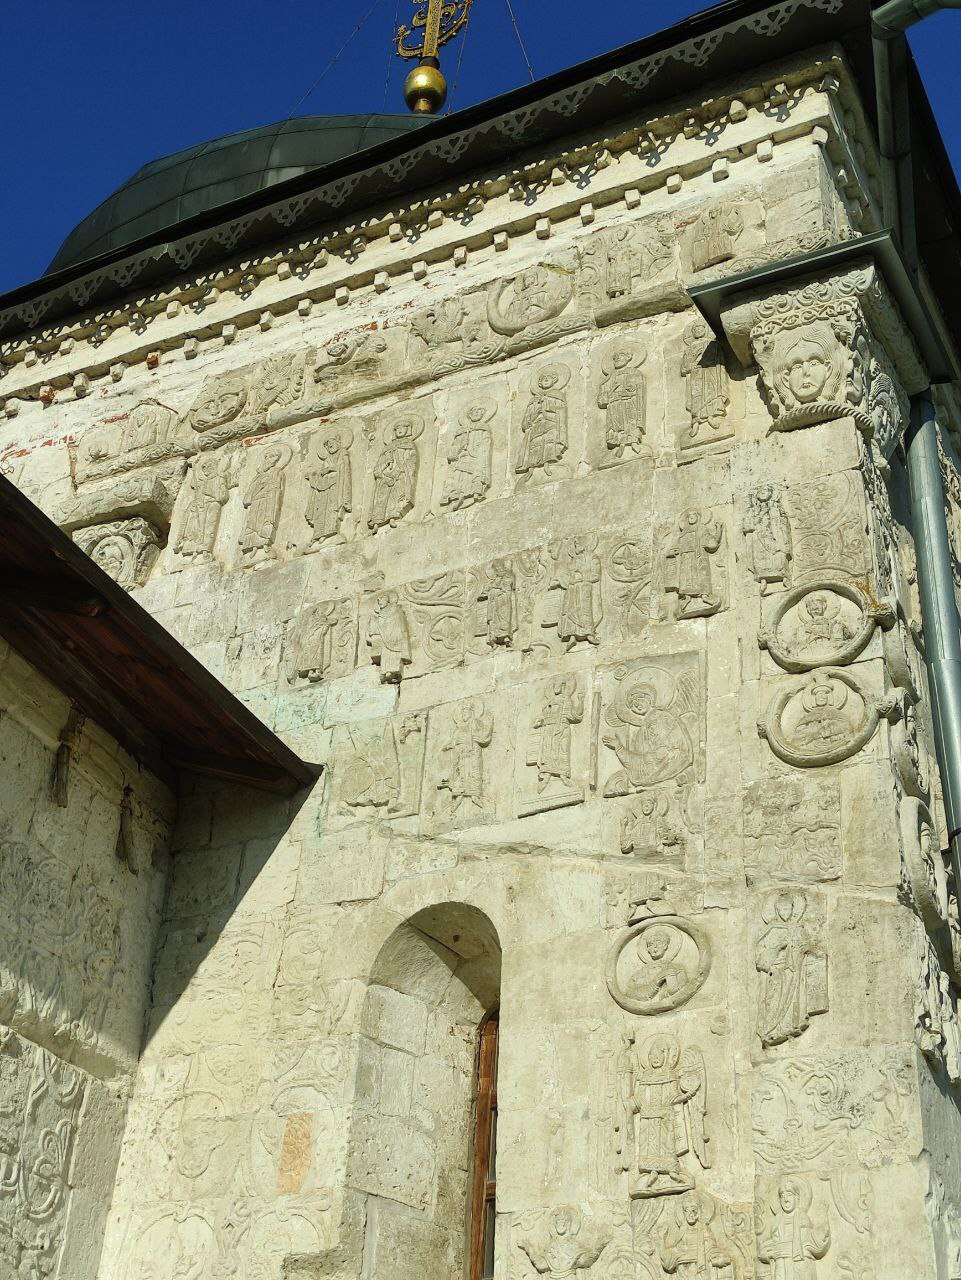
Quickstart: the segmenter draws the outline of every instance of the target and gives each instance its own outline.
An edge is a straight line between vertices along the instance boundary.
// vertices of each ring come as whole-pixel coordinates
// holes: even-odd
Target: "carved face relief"
[[[864,650],[878,623],[889,627],[894,621],[894,611],[885,605],[871,606],[861,591],[851,583],[840,580],[826,580],[798,588],[779,599],[771,617],[771,626],[759,633],[759,645],[770,652],[775,661],[786,670],[801,672],[822,665],[848,665]]]
[[[623,1009],[636,1014],[651,1015],[682,1006],[701,988],[711,968],[711,946],[706,933],[692,922],[677,916],[664,915],[645,918],[630,926],[616,941],[609,956],[607,968],[607,984],[612,997]]]
[[[855,324],[850,315],[834,320],[810,319],[766,332],[755,340],[755,351],[776,417],[775,426],[781,430],[855,412],[863,397],[863,381],[855,377],[855,357],[853,348],[840,341],[838,331],[845,331],[852,343]],[[867,426],[867,420],[862,413],[863,425]]]
[[[802,684],[784,686],[775,693],[759,731],[779,758],[797,767],[813,767],[836,763],[849,757],[862,748],[873,735],[881,714],[889,717],[897,713],[893,700],[873,698],[865,693],[854,678],[839,668],[822,668],[811,673]]]
[[[665,668],[642,667],[633,670],[625,669],[614,675],[620,686],[604,718],[613,732],[602,737],[602,742],[617,758],[622,768],[609,777],[604,787],[604,796],[620,796],[643,790],[657,783],[688,778],[692,773],[695,760],[695,740],[698,698],[696,674],[687,671],[676,680]]]
[[[246,403],[248,391],[245,379],[238,374],[229,373],[206,380],[188,415],[192,427],[197,431],[211,430],[232,420],[240,414]]]

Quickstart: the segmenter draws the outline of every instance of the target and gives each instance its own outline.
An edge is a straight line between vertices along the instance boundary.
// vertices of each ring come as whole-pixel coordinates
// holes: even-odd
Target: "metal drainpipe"
[[[937,760],[941,776],[956,894],[961,892],[961,634],[955,591],[933,403],[930,388],[911,397],[911,419],[904,441],[925,649]],[[910,116],[906,79],[907,57],[906,28],[941,9],[961,9],[961,0],[889,0],[871,15],[885,222],[894,229],[908,270],[917,278],[919,266],[912,167]]]

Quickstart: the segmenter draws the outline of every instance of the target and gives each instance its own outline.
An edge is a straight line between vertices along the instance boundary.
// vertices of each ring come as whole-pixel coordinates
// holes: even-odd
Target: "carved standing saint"
[[[685,379],[685,404],[690,417],[689,437],[696,438],[702,435],[702,429],[707,427],[710,434],[718,434],[724,427],[730,402],[729,379],[721,348],[711,335],[706,324],[699,320],[689,326],[684,335],[684,349],[679,370]]]
[[[468,700],[455,708],[449,737],[442,751],[442,767],[437,789],[448,790],[454,808],[459,811],[464,805],[482,809],[484,798],[483,750],[491,743],[493,726],[480,701]]]
[[[707,513],[692,509],[682,515],[665,551],[668,566],[664,576],[667,591],[677,593],[677,618],[687,618],[705,616],[717,611],[721,602],[712,582],[711,555],[718,550],[722,537],[722,526]]]
[[[743,531],[751,536],[751,568],[756,579],[765,593],[777,585],[788,585],[793,554],[791,526],[779,493],[772,485],[763,485],[750,494],[747,512],[743,521]]]
[[[572,769],[571,762],[572,726],[582,721],[584,710],[584,695],[578,691],[575,676],[550,680],[541,711],[534,717],[532,726],[535,731],[527,759],[529,765],[536,767],[539,791],[543,791],[555,780],[570,785]]]
[[[620,1168],[628,1174],[629,1195],[634,1199],[686,1192],[694,1187],[689,1167],[696,1162],[702,1169],[710,1166],[705,1128],[707,1115],[707,1078],[702,1054],[691,1047],[682,1052],[675,1037],[661,1033],[637,1047],[633,1035],[627,1039],[621,1082],[624,1117],[618,1129]]]
[[[606,244],[607,269],[606,274],[606,297],[613,299],[631,293],[634,273],[637,269],[637,256],[633,242],[632,227],[622,227],[614,230],[610,235]]]
[[[595,554],[598,540],[596,536],[577,536],[549,549],[554,565],[551,587],[562,590],[561,604],[557,625],[558,636],[569,650],[580,641],[598,644],[598,629],[603,617],[601,593],[601,567],[599,557]]]
[[[470,406],[462,417],[448,449],[447,457],[448,467],[440,504],[457,509],[483,499],[490,488],[492,445],[490,430],[486,425],[495,415],[495,405],[488,401],[479,401]]]
[[[519,1240],[519,1246],[527,1255],[538,1274],[545,1275],[551,1280],[573,1280],[577,1272],[590,1269],[606,1247],[607,1241],[594,1230],[586,1229],[582,1215],[576,1208],[564,1206],[551,1211],[545,1229],[535,1230]]]
[[[716,1205],[708,1194],[692,1190],[684,1193],[678,1199],[673,1222],[666,1226],[660,1251],[660,1259],[663,1272],[680,1280],[739,1280],[742,1273],[738,1264],[738,1253],[714,1227]]]
[[[694,225],[692,236],[692,266],[694,271],[700,271],[728,260],[734,256],[734,243],[743,230],[743,218],[737,205],[720,204],[707,209],[702,212]]]
[[[133,408],[128,416],[124,440],[126,450],[134,451],[164,443],[177,424],[177,413],[153,399],[142,401]]]
[[[508,646],[512,644],[517,624],[515,577],[510,561],[506,559],[498,559],[493,562],[481,599],[486,599],[486,629],[488,642],[492,647],[502,645]]]
[[[541,470],[547,479],[561,473],[561,461],[568,446],[568,412],[565,388],[570,378],[570,370],[564,365],[547,365],[534,376],[529,400],[521,422],[523,442],[515,468],[516,472],[528,479]]]
[[[815,1221],[811,1213],[812,1191],[806,1180],[798,1176],[788,1176],[781,1179],[772,1195],[758,1233],[758,1260],[768,1265],[768,1280],[817,1280],[817,1262],[827,1254],[831,1240],[829,1223]]]
[[[643,351],[618,348],[602,364],[602,378],[597,395],[597,406],[605,411],[605,441],[608,451],[618,459],[636,455],[641,449],[645,426],[644,415],[644,380],[637,366],[644,358]]]
[[[385,683],[396,683],[401,680],[404,666],[411,663],[411,648],[409,628],[404,611],[394,592],[382,592],[374,599],[373,612],[366,629],[366,641],[370,651],[372,662],[379,667],[381,681]]]
[[[373,529],[388,524],[392,527],[413,508],[419,465],[417,440],[423,429],[423,423],[414,417],[404,417],[388,426],[385,432],[383,446],[373,468],[374,483],[371,510],[367,525]]]
[[[758,938],[755,963],[759,976],[759,992],[757,1026],[759,1036],[764,1046],[772,1046],[800,1036],[808,1026],[812,1015],[827,1012],[827,957],[806,918],[808,902],[802,891],[781,890],[770,895],[762,909],[762,918],[767,926]]]
[[[244,528],[241,538],[242,555],[246,558],[253,558],[263,553],[274,555],[274,540],[279,522],[285,487],[285,468],[291,456],[289,445],[276,445],[265,448],[259,467],[244,496],[243,503],[246,512]]]
[[[223,508],[228,498],[228,484],[222,472],[220,459],[213,456],[201,456],[192,466],[186,505],[174,549],[180,555],[195,562],[211,558]]]
[[[311,529],[311,547],[338,534],[344,516],[352,510],[352,481],[349,448],[352,439],[350,431],[326,431],[318,440],[313,457],[315,465],[308,467],[305,473],[308,490],[305,518]]]
[[[326,677],[333,661],[335,648],[341,638],[338,633],[341,624],[349,619],[350,611],[346,601],[340,600],[324,601],[313,607],[298,619],[294,631],[297,676],[315,682]]]

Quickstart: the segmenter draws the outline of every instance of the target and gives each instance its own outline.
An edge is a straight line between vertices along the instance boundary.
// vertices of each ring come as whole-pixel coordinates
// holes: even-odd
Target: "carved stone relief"
[[[707,1073],[702,1053],[694,1047],[682,1048],[675,1036],[663,1032],[640,1042],[634,1032],[626,1037],[622,1066],[623,1116],[615,1130],[619,1168],[628,1175],[628,1191],[632,1200],[686,1193],[694,1188],[693,1171],[710,1167],[708,1122]]]
[[[727,604],[727,577],[721,552],[724,535],[723,525],[708,511],[689,509],[683,513],[675,525],[666,529],[662,544],[664,588],[672,602],[673,615],[677,620],[714,615]]]
[[[680,1279],[703,1277],[708,1280],[740,1280],[749,1274],[749,1263],[745,1243],[749,1235],[749,1217],[718,1201],[706,1190],[689,1190],[667,1205],[661,1215],[658,1254],[662,1276]]]
[[[354,668],[356,643],[356,619],[350,601],[341,599],[325,601],[301,610],[289,624],[285,644],[285,661],[288,681],[306,680],[312,683],[349,673]]]
[[[921,1051],[936,1068],[942,1069],[953,1084],[961,1083],[961,1025],[959,1021],[956,997],[952,990],[949,975],[942,968],[931,940],[925,935],[918,939],[919,954],[916,1019],[916,1040]]]
[[[447,807],[454,818],[463,814],[471,818],[486,813],[489,801],[485,762],[485,753],[492,740],[493,722],[481,699],[469,699],[453,707],[445,736],[440,746],[440,768],[436,787],[447,796]]]
[[[247,403],[248,388],[246,379],[238,373],[226,373],[207,378],[187,414],[188,423],[196,432],[205,432],[222,426],[241,415]]]
[[[406,613],[395,591],[379,591],[371,599],[365,630],[365,639],[371,662],[378,667],[381,681],[385,683],[397,683],[402,679],[405,667],[411,663],[411,637]]]
[[[571,469],[565,460],[569,442],[567,387],[571,378],[571,370],[566,364],[552,363],[535,366],[527,376],[524,390],[521,395],[517,436],[518,441],[514,465],[519,484],[557,479],[571,475]]]
[[[643,369],[647,352],[639,342],[608,344],[597,353],[597,368],[593,375],[593,395],[598,415],[598,439],[590,442],[589,449],[597,466],[606,467],[651,453],[645,440],[646,424],[646,385]]]
[[[387,525],[393,527],[413,510],[416,499],[420,464],[419,440],[425,428],[424,418],[416,410],[396,412],[372,437],[372,463],[370,469],[371,494],[367,522],[371,531]]]
[[[364,329],[356,332],[340,335],[327,341],[318,353],[312,376],[322,401],[318,408],[332,407],[336,392],[353,383],[377,383],[383,381],[390,354],[390,334]]]
[[[281,515],[286,485],[286,469],[292,457],[292,447],[285,442],[271,442],[259,451],[255,463],[256,468],[243,493],[242,501],[244,513],[240,542],[242,562],[247,565],[274,558],[279,554],[275,541]]]
[[[749,536],[749,563],[752,572],[764,595],[777,587],[790,585],[793,555],[793,541],[791,524],[786,512],[781,493],[775,486],[765,484],[752,491],[748,497],[747,508],[742,524],[743,532]]]
[[[554,677],[538,688],[538,694],[529,708],[526,732],[525,766],[519,779],[519,816],[579,803],[585,798],[584,762],[575,751],[575,732],[584,719],[585,698],[576,676]]]
[[[842,863],[839,796],[836,784],[819,781],[817,788],[807,786],[800,778],[761,779],[748,786],[744,800],[745,863],[749,868],[775,879],[824,881],[836,879],[841,875]]]
[[[140,516],[74,531],[73,540],[118,584],[127,589],[144,585],[162,546],[162,535],[156,527]]]
[[[661,788],[645,793],[624,811],[620,824],[620,852],[645,862],[656,862],[683,868],[690,829],[687,817],[684,792],[673,788]]]
[[[406,817],[419,813],[426,735],[426,715],[420,713],[364,724],[352,725],[338,730],[330,770],[332,782],[332,813],[353,819]]]
[[[891,727],[890,738],[892,755],[897,769],[898,778],[905,792],[925,803],[929,802],[931,791],[931,765],[917,701],[907,695],[900,698],[901,716]]]
[[[187,563],[202,563],[212,560],[223,511],[229,497],[230,488],[236,483],[231,457],[221,454],[201,454],[191,463],[181,496],[173,540],[173,551]]]
[[[496,405],[493,401],[478,397],[461,413],[447,446],[446,457],[446,473],[443,480],[440,505],[455,510],[483,500],[491,487],[493,444],[490,424],[495,415]]]
[[[602,793],[608,797],[625,795],[645,790],[660,783],[673,782],[678,786],[694,780],[700,770],[701,748],[700,711],[700,683],[697,659],[683,656],[661,660],[658,665],[641,664],[617,667],[612,674],[614,685],[604,718],[612,733],[602,735],[601,741],[621,767],[605,779]]]
[[[899,807],[899,820],[907,891],[927,928],[934,934],[948,922],[948,890],[946,868],[936,831],[929,811],[916,797],[902,796]]]
[[[353,442],[353,431],[346,425],[329,425],[302,438],[301,445],[304,456],[303,472],[305,500],[304,517],[311,531],[308,549],[312,549],[340,536],[345,518],[353,511],[353,481],[350,448]]]
[[[175,434],[179,419],[177,412],[156,400],[148,399],[137,404],[128,414],[123,430],[121,450],[125,452],[136,453],[154,446],[163,444]]]
[[[549,1280],[572,1280],[581,1272],[589,1271],[607,1247],[610,1237],[596,1222],[575,1206],[559,1206],[544,1213],[526,1215],[513,1226],[512,1235],[538,1274],[547,1276]]]
[[[863,651],[877,626],[888,628],[894,623],[894,610],[884,602],[874,603],[851,581],[823,579],[797,588],[779,597],[758,637],[758,642],[784,670],[795,672],[804,672],[825,664],[840,666],[853,662]]]
[[[601,563],[596,551],[598,540],[594,534],[572,538],[549,546],[550,563],[548,567],[550,589],[556,592],[557,622],[546,620],[541,624],[547,626],[556,625],[558,638],[568,651],[583,642],[597,645],[599,629],[603,615],[601,588]]]
[[[882,716],[891,719],[897,718],[900,708],[898,700],[891,697],[875,697],[863,690],[857,679],[842,668],[821,668],[809,674],[803,681],[780,685],[773,694],[764,719],[758,723],[758,731],[781,760],[798,768],[818,767],[840,762],[855,754],[870,741]]]
[[[827,1216],[814,1206],[812,1185],[803,1174],[784,1174],[764,1187],[756,1205],[757,1260],[763,1269],[760,1275],[765,1280],[816,1280],[823,1273],[817,1263],[827,1255],[831,1242],[831,1232]]]
[[[775,890],[765,898],[761,908],[762,929],[756,944],[755,965],[758,975],[758,998],[757,1031],[762,1044],[771,1047],[802,1035],[815,1015],[828,1011],[828,961],[822,938],[823,926],[820,910],[802,889]]]
[[[688,232],[692,271],[699,272],[731,260],[735,255],[737,241],[744,229],[744,220],[742,210],[737,204],[724,202],[707,207],[700,212]]]
[[[509,337],[526,330],[549,326],[549,332],[563,333],[568,326],[556,321],[570,304],[574,290],[574,273],[559,262],[528,267],[513,277],[495,282],[489,288],[487,302],[487,320],[494,333]]]
[[[681,454],[694,452],[698,454],[707,446],[723,443],[732,439],[734,434],[728,415],[731,400],[730,380],[723,350],[703,320],[694,320],[684,331],[680,370],[685,387],[685,406],[689,422],[678,431],[678,448]]]
[[[845,576],[862,580],[868,576],[872,569],[863,486],[851,472],[841,472],[789,488],[785,498],[793,536],[794,583],[798,584],[812,576]]]
[[[580,270],[579,290],[590,307],[597,325],[603,326],[663,308],[664,291],[676,273],[676,238],[672,220],[663,216],[608,229],[583,241],[579,248]]]
[[[711,946],[706,931],[689,920],[675,915],[639,915],[634,912],[628,927],[616,940],[609,954],[607,969],[607,986],[616,1003],[629,1012],[649,1016],[679,1007],[688,1002],[704,983],[711,968]]]

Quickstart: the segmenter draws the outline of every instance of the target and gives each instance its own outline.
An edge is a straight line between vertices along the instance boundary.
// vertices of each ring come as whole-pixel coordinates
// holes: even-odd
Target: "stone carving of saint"
[[[492,719],[485,713],[482,702],[469,700],[455,708],[449,737],[441,752],[442,760],[438,789],[448,790],[454,809],[459,810],[464,804],[479,809],[483,807],[484,787],[483,750],[490,744],[492,737]]]
[[[684,838],[679,829],[669,818],[669,803],[665,795],[646,794],[623,816],[620,827],[620,847],[621,853],[679,863],[683,862]]]
[[[811,592],[801,603],[798,610],[798,620],[800,648],[805,649],[827,647],[829,651],[842,646],[856,634],[840,616],[841,602],[832,592]]]
[[[547,317],[550,312],[553,299],[550,284],[550,277],[546,269],[539,265],[520,272],[514,279],[514,301],[512,310],[527,324],[535,323]]]
[[[412,417],[405,417],[386,427],[383,446],[373,468],[374,486],[368,526],[373,529],[386,525],[394,526],[413,508],[419,465],[417,440],[423,429],[423,423]]]
[[[623,1171],[627,1173],[630,1198],[644,1198],[689,1192],[694,1186],[689,1170],[694,1162],[706,1170],[710,1165],[705,1128],[707,1115],[707,1079],[702,1053],[690,1047],[682,1052],[674,1036],[664,1034],[653,1036],[641,1046],[634,1045],[632,1036],[628,1042],[621,1083],[624,1114],[619,1135],[619,1154]]]
[[[694,226],[692,236],[692,266],[694,271],[700,271],[729,260],[734,256],[734,243],[743,230],[743,219],[738,206],[721,204],[702,211]]]
[[[817,1261],[825,1257],[831,1242],[830,1229],[827,1221],[816,1223],[811,1213],[812,1189],[802,1177],[785,1176],[780,1180],[769,1204],[758,1234],[758,1260],[768,1265],[768,1280],[817,1280]]]
[[[595,554],[598,540],[596,536],[577,536],[550,550],[554,565],[551,587],[560,589],[562,593],[560,610],[557,625],[558,636],[569,650],[580,641],[598,644],[598,629],[603,617],[601,593],[601,566],[599,557]]]
[[[692,509],[682,515],[664,553],[668,563],[665,575],[665,589],[677,595],[677,616],[682,619],[709,615],[719,609],[721,601],[712,584],[711,556],[720,546],[723,531],[721,525],[708,514]]]
[[[315,463],[304,472],[308,490],[305,518],[311,529],[311,547],[338,533],[344,516],[352,510],[352,481],[349,448],[351,441],[351,433],[337,430],[324,433],[318,441],[313,457]]]
[[[411,663],[411,646],[409,628],[403,608],[394,592],[382,592],[374,599],[373,612],[366,629],[366,641],[369,648],[372,662],[379,667],[381,681],[385,683],[396,683],[401,680],[404,667]]]
[[[117,536],[107,536],[96,543],[91,552],[92,560],[119,585],[125,587],[134,586],[134,557],[133,550],[129,542]]]
[[[227,481],[222,473],[221,460],[213,456],[201,456],[193,466],[185,510],[174,548],[176,553],[192,561],[210,560],[223,509],[228,499],[229,489]]]
[[[643,360],[643,354],[621,348],[615,350],[602,366],[602,378],[597,395],[597,406],[605,411],[605,440],[607,449],[618,459],[637,454],[641,448],[644,431],[644,384],[642,376],[635,365],[635,359]]]
[[[748,508],[743,521],[743,532],[751,534],[751,568],[764,593],[778,585],[788,585],[793,554],[791,526],[779,493],[772,485],[763,485],[750,494]]]
[[[642,1003],[672,1009],[676,997],[690,985],[691,975],[683,962],[678,960],[683,943],[683,937],[679,931],[671,926],[654,924],[643,931],[638,938],[638,956],[642,967],[623,985],[626,995]]]
[[[634,273],[636,269],[636,256],[632,244],[632,232],[630,227],[623,227],[615,230],[607,241],[606,252],[607,265],[606,274],[606,295],[612,299],[631,293]]]
[[[678,694],[666,705],[659,705],[658,691],[653,684],[640,680],[618,694],[606,717],[614,732],[601,740],[616,756],[622,768],[609,779],[604,789],[606,797],[625,795],[656,783],[676,778],[692,766],[694,759],[693,743],[679,713],[684,697],[676,708],[673,704]]]
[[[517,624],[515,577],[509,560],[499,559],[493,562],[484,592],[486,600],[486,629],[488,642],[492,647],[500,645],[508,646],[512,644]]]
[[[327,675],[333,659],[338,627],[349,615],[345,601],[332,600],[323,602],[313,607],[307,616],[298,620],[296,637],[297,675],[312,682],[319,681]]]
[[[809,751],[819,751],[830,750],[847,742],[858,727],[845,710],[849,692],[845,683],[815,673],[801,695],[802,712],[791,736],[794,742]]]
[[[520,1239],[519,1246],[527,1255],[538,1274],[545,1275],[551,1280],[574,1280],[576,1273],[591,1268],[606,1247],[607,1241],[595,1231],[585,1230],[582,1216],[577,1209],[564,1206],[550,1212],[547,1231],[531,1232],[530,1236]]]
[[[536,374],[521,424],[523,442],[514,470],[529,480],[536,471],[542,471],[547,478],[561,473],[560,464],[568,446],[568,415],[565,389],[570,377],[570,370],[564,365],[547,365]]]
[[[177,416],[174,412],[153,399],[140,402],[129,414],[125,436],[125,446],[127,450],[135,451],[163,443],[176,422]]]
[[[447,458],[448,467],[440,504],[457,509],[483,499],[490,488],[492,445],[490,431],[486,424],[494,417],[495,407],[491,402],[481,401],[470,406],[462,417],[448,449]]]
[[[572,769],[571,762],[572,726],[582,721],[584,709],[583,694],[578,691],[575,678],[571,676],[550,681],[542,709],[534,718],[532,726],[535,731],[533,749],[528,752],[527,763],[537,769],[538,788],[541,792],[555,780],[570,786]]]
[[[690,438],[698,438],[705,426],[715,435],[724,427],[730,402],[729,377],[720,346],[711,336],[705,322],[698,320],[690,325],[684,335],[684,349],[681,360],[680,373],[685,379],[685,404],[690,417]]]
[[[278,526],[285,489],[285,468],[290,457],[289,446],[267,446],[264,451],[260,465],[244,496],[245,522],[241,540],[242,555],[246,558],[253,558],[262,553],[275,554],[273,545]]]
[[[759,990],[757,1028],[762,1044],[772,1046],[800,1036],[808,1026],[812,1016],[827,1010],[827,957],[806,921],[807,900],[801,891],[781,890],[769,896],[762,910],[762,918],[766,926],[757,943],[755,965],[759,975]]]
[[[667,1276],[676,1276],[680,1280],[739,1280],[740,1275],[736,1252],[717,1233],[712,1225],[715,1214],[715,1205],[709,1196],[692,1190],[682,1194],[678,1199],[674,1225],[669,1225],[665,1231],[660,1253],[661,1268]]]

